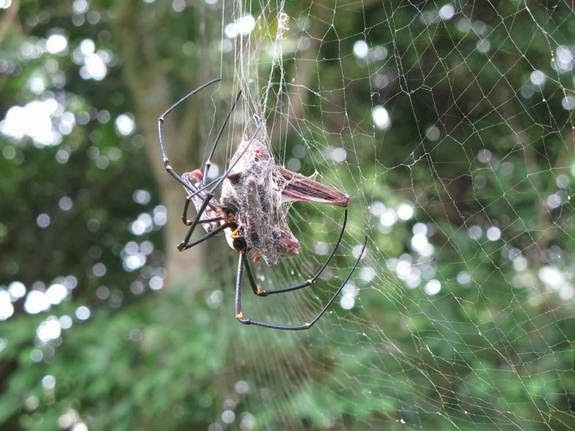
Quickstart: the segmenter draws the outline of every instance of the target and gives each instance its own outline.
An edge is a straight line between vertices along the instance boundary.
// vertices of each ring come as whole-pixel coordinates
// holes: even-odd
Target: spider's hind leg
[[[315,283],[317,280],[325,270],[334,256],[341,242],[346,227],[347,219],[347,208],[344,214],[344,218],[338,239],[331,253],[324,263],[320,268],[313,276],[302,283],[284,288],[269,290],[262,290],[256,285],[247,259],[244,260],[244,264],[246,268],[246,272],[252,289],[257,296],[267,296],[273,294],[288,292],[308,287]]]
[[[254,294],[258,296],[267,296],[266,292],[265,292],[258,287],[253,275],[247,259],[244,259],[244,265],[248,278],[250,286]]]
[[[361,251],[352,268],[349,272],[336,291],[315,317],[310,321],[300,325],[278,324],[271,323],[250,319],[243,314],[241,303],[241,282],[246,259],[245,250],[240,251],[235,289],[235,308],[236,318],[241,324],[259,326],[272,329],[285,330],[306,330],[312,327],[325,313],[333,303],[349,280],[356,269],[362,257],[366,247],[368,239],[366,235]]]
[[[244,262],[246,258],[246,249],[239,251],[239,256],[238,265],[235,288],[235,318],[241,323],[247,325],[252,325],[264,327],[272,329],[291,330],[303,330],[308,329],[312,326],[307,323],[303,325],[287,325],[268,323],[250,319],[245,316],[242,310],[241,301],[241,291],[243,270],[245,267]]]
[[[300,325],[278,324],[264,322],[247,318],[243,313],[241,303],[241,289],[243,272],[245,268],[252,292],[259,296],[266,296],[270,294],[288,292],[304,288],[312,285],[323,272],[333,257],[341,242],[346,225],[347,217],[347,211],[346,209],[343,225],[337,242],[331,254],[322,266],[311,279],[307,280],[303,283],[286,288],[263,291],[257,286],[248,262],[246,255],[246,250],[241,250],[239,257],[235,289],[235,305],[236,319],[242,324],[259,326],[273,329],[286,330],[305,330],[311,328],[325,313],[341,292],[357,267],[364,253],[368,239],[366,235],[361,251],[352,268],[347,275],[338,288],[316,316],[310,321]]]

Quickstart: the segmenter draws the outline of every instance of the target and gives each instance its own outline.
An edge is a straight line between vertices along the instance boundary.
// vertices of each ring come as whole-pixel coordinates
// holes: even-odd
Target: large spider
[[[323,315],[334,301],[354,272],[365,249],[367,238],[355,263],[335,293],[311,321],[299,325],[277,324],[250,319],[243,314],[241,303],[241,289],[244,269],[252,290],[258,297],[298,290],[313,285],[329,264],[341,242],[347,221],[347,208],[344,213],[344,218],[337,242],[327,259],[314,276],[301,283],[284,288],[263,290],[257,286],[247,258],[248,252],[256,262],[261,258],[269,265],[276,265],[280,254],[299,254],[299,243],[289,228],[286,219],[286,207],[290,201],[303,201],[332,204],[346,208],[350,199],[347,195],[312,179],[275,165],[274,160],[266,145],[256,138],[261,124],[251,138],[243,139],[224,174],[208,182],[208,175],[215,150],[241,94],[239,93],[227,114],[201,170],[196,170],[179,175],[170,164],[163,141],[163,124],[168,114],[193,95],[220,80],[214,79],[191,91],[166,110],[158,119],[159,142],[166,171],[185,188],[187,195],[182,217],[183,223],[190,227],[184,239],[177,247],[181,251],[189,249],[223,231],[230,247],[239,253],[235,290],[235,319],[244,324],[284,330],[306,330],[313,326]],[[190,240],[197,225],[202,225],[206,233],[198,239]],[[193,220],[187,218],[190,202],[194,205],[197,214]],[[214,197],[214,191],[221,186],[220,200]]]

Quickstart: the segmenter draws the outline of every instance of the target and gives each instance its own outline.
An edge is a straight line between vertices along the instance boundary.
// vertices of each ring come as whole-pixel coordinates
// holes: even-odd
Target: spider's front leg
[[[198,210],[203,206],[203,202],[198,192],[196,192],[187,196],[183,210],[182,217],[182,222],[187,226],[192,226],[198,219],[200,224],[211,223],[224,220],[224,217],[217,215],[217,209],[208,200],[208,204],[205,210],[206,212],[211,211],[208,215],[209,219],[203,219],[199,220],[200,215]],[[192,187],[197,188],[201,183],[203,175],[199,169],[193,171],[184,173],[182,177],[185,181],[189,183]],[[188,214],[190,202],[192,202],[198,212],[195,219],[188,218]],[[206,228],[206,232],[213,229]]]
[[[217,210],[212,200],[214,194],[207,192],[203,199],[196,195],[190,195],[187,197],[182,218],[183,223],[190,227],[183,241],[177,247],[179,251],[184,251],[210,238],[220,232],[229,227],[229,223],[217,224],[215,228],[211,229],[205,226],[207,234],[191,242],[190,239],[194,231],[199,224],[214,223],[220,222],[225,219],[221,216],[211,217],[206,219],[202,219],[208,208],[213,213]],[[197,171],[193,171],[182,176],[185,182],[192,186],[201,180],[201,172]],[[187,218],[187,214],[191,200],[197,208],[197,214],[193,221]]]
[[[202,186],[206,186],[210,167],[211,167],[212,163],[212,159],[216,148],[233,112],[241,96],[241,91],[239,91],[231,107],[228,112],[212,146],[210,151],[208,157],[204,163]]]
[[[167,117],[171,112],[188,99],[197,93],[209,86],[220,81],[222,78],[218,78],[212,80],[193,90],[177,101],[158,117],[157,121],[158,139],[164,166],[168,174],[185,187],[189,192],[196,192],[184,180],[173,168],[169,160],[163,137],[163,129],[164,123]]]
[[[189,249],[197,245],[214,236],[218,233],[223,231],[231,225],[227,223],[221,225],[214,230],[211,231],[199,238],[193,241],[189,241],[192,232],[195,227],[194,224],[192,227],[186,236],[186,237],[177,247],[179,251],[184,251]]]

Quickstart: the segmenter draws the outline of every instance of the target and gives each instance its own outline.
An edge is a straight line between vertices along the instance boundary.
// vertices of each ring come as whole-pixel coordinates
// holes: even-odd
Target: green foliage
[[[225,345],[229,336],[205,306],[194,301],[182,301],[183,291],[176,290],[159,302],[152,296],[139,304],[122,308],[119,313],[100,308],[88,323],[75,326],[63,335],[61,345],[56,347],[53,358],[41,364],[34,364],[30,358],[30,347],[24,348],[35,322],[28,318],[13,319],[5,324],[8,347],[3,353],[3,361],[16,361],[16,371],[12,374],[7,390],[10,396],[1,398],[0,407],[3,421],[19,412],[21,427],[33,429],[53,429],[58,417],[71,409],[81,412],[82,418],[93,418],[89,423],[96,429],[145,429],[151,422],[160,421],[170,429],[185,428],[186,422],[199,423],[211,416],[210,401],[216,397],[214,376],[225,366],[225,350],[214,350],[207,348],[216,340]],[[56,389],[42,389],[41,380],[44,375],[55,376]],[[34,396],[40,406],[29,412],[22,408],[22,401]],[[197,406],[206,405],[204,409],[198,408],[192,413],[174,406],[189,404]],[[197,330],[209,324],[210,330]]]

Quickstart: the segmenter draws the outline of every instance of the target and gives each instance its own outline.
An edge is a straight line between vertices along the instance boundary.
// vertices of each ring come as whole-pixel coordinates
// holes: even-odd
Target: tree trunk
[[[119,51],[123,76],[135,105],[137,123],[143,132],[146,156],[159,189],[161,201],[166,206],[168,213],[167,222],[163,229],[165,251],[166,284],[184,283],[197,276],[202,267],[202,255],[199,247],[180,253],[176,247],[184,238],[187,228],[180,220],[186,195],[184,189],[164,169],[158,141],[157,124],[157,117],[175,102],[174,93],[166,72],[159,66],[161,62],[155,46],[153,24],[142,16],[139,3],[133,1],[121,4],[117,16],[111,24],[119,38]],[[198,115],[202,114],[197,104],[190,102],[171,114],[164,125],[164,137],[170,161],[179,173],[193,169],[198,160],[194,160],[191,142],[200,142],[193,137],[197,135]],[[190,76],[190,82],[194,82],[194,77]]]
[[[138,116],[143,126],[146,153],[159,189],[161,201],[166,207],[168,215],[166,224],[163,228],[164,246],[165,252],[166,284],[180,283],[189,281],[201,271],[202,255],[200,246],[181,252],[177,250],[177,245],[183,240],[188,228],[182,223],[181,218],[186,195],[184,188],[165,171],[161,157],[156,128],[157,118],[172,102],[167,102],[168,96],[157,99],[166,101],[162,106],[151,106],[147,109],[142,109]],[[175,127],[167,123],[164,136],[168,148],[170,161],[179,173],[193,169],[195,161],[190,154],[189,136],[183,136],[186,127]],[[196,120],[198,110],[193,110],[194,120]],[[197,135],[195,126],[193,128],[193,135]],[[190,117],[185,121],[191,121]],[[193,290],[194,286],[189,286]],[[196,125],[197,121],[192,122]]]

